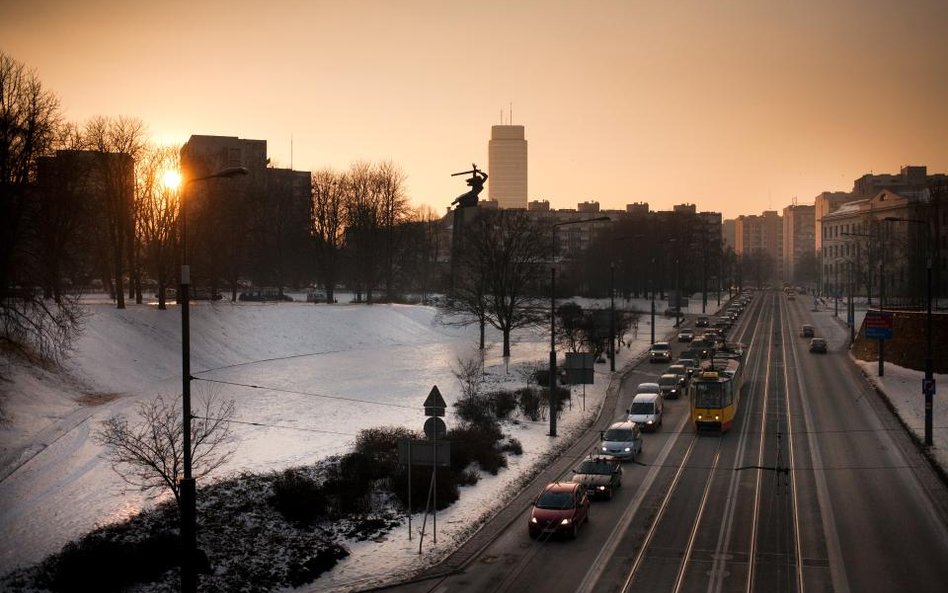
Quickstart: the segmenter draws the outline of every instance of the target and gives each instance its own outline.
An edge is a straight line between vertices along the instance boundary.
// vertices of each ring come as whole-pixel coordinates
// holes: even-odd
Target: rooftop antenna
[[[509,109],[510,125],[513,125],[512,108],[512,102],[510,102],[509,105]]]
[[[291,133],[290,144],[290,168],[292,171],[293,167],[293,137]]]

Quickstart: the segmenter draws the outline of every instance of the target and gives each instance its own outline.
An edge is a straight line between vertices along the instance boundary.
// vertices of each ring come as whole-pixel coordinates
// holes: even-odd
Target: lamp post
[[[650,300],[650,307],[651,321],[650,325],[651,337],[651,344],[654,345],[655,341],[655,290],[653,277],[655,268],[655,260],[654,256],[651,260],[651,268],[649,274]]]
[[[615,358],[616,354],[615,341],[615,328],[616,324],[615,315],[615,304],[614,300],[615,282],[615,264],[613,260],[610,263],[610,330],[609,334],[610,344],[610,371],[615,372]]]
[[[191,438],[190,345],[189,300],[190,274],[187,247],[187,212],[186,203],[183,199],[186,188],[192,183],[217,178],[227,178],[250,173],[245,167],[232,167],[211,174],[186,180],[182,185],[182,200],[180,206],[180,218],[182,263],[178,299],[181,306],[182,350],[182,381],[183,439],[182,448],[183,476],[180,482],[181,507],[180,511],[182,548],[181,581],[183,593],[192,593],[196,591],[197,584],[196,499],[196,484],[192,474],[192,461]]]
[[[936,390],[933,368],[932,317],[933,292],[932,285],[932,271],[933,257],[931,241],[931,231],[930,224],[927,220],[892,217],[885,217],[885,222],[906,222],[924,225],[926,230],[926,250],[927,254],[926,263],[927,304],[926,323],[926,349],[925,372],[922,386],[925,411],[924,432],[925,445],[929,447],[933,446],[933,401]]]
[[[557,411],[555,389],[556,391],[556,372],[557,368],[556,361],[555,338],[555,297],[556,259],[556,231],[557,227],[576,224],[611,220],[607,215],[590,219],[567,221],[555,223],[551,226],[552,242],[550,313],[550,350],[548,383],[549,387],[549,396],[548,400],[550,421],[549,422],[549,436],[553,437],[557,436],[556,427]]]

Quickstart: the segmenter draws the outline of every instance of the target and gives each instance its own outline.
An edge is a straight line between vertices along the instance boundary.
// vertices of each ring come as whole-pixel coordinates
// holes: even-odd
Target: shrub
[[[87,591],[121,591],[134,583],[155,581],[167,570],[179,564],[179,539],[177,534],[163,533],[136,542],[118,541],[101,532],[91,534],[78,541],[67,544],[60,553],[44,562],[43,571],[48,579],[46,586],[56,593],[83,593]]]
[[[517,455],[522,455],[523,451],[523,447],[519,440],[514,438],[510,438],[501,445],[500,449],[502,452],[511,453]]]
[[[543,418],[541,403],[541,391],[532,387],[527,387],[517,390],[516,394],[519,401],[519,406],[521,414],[525,417],[533,421],[537,421]]]
[[[494,422],[494,412],[492,400],[490,396],[486,394],[478,394],[462,398],[455,402],[456,412],[457,416],[462,420],[468,423],[482,425]]]
[[[364,429],[359,432],[355,444],[355,451],[373,459],[374,463],[380,466],[380,471],[389,474],[395,474],[398,469],[398,442],[402,440],[421,438],[418,433],[403,426],[388,426]]]
[[[449,468],[438,468],[436,476],[436,510],[442,510],[448,507],[459,499],[459,473]],[[432,476],[432,468],[415,466],[410,470],[411,484],[411,512],[423,511],[426,509]],[[393,492],[405,508],[409,508],[408,491],[408,482],[409,472],[407,467],[392,479]]]
[[[377,462],[370,456],[363,453],[355,452],[341,457],[334,468],[328,472],[328,477],[323,487],[327,497],[331,502],[331,506],[334,514],[339,515],[354,513],[364,513],[371,510],[371,495],[374,489],[374,481],[391,475],[385,471],[386,466]]]
[[[495,475],[499,469],[507,465],[506,458],[497,447],[497,442],[501,440],[503,436],[498,423],[494,420],[491,424],[462,426],[449,431],[446,439],[452,442],[452,467],[457,472],[463,471],[472,463],[477,463],[481,469]]]
[[[517,397],[515,392],[511,391],[497,391],[490,394],[493,406],[493,412],[496,418],[500,420],[508,418],[517,408]]]
[[[273,483],[273,494],[269,497],[268,502],[289,521],[305,525],[310,525],[318,519],[325,516],[327,512],[327,502],[325,493],[314,480],[295,469],[288,469],[275,479]]]

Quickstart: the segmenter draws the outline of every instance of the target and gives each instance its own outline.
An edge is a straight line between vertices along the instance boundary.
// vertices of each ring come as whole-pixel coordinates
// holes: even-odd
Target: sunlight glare
[[[162,180],[165,187],[170,190],[175,190],[179,188],[181,184],[182,178],[181,174],[176,170],[169,170],[165,171],[162,177]]]

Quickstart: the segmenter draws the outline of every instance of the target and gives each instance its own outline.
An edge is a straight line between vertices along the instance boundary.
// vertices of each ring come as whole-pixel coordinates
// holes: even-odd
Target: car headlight
[[[571,523],[571,519],[569,518],[565,518],[561,521],[561,525],[567,526],[568,525]]]
[[[606,489],[607,488],[603,485],[601,485],[596,488],[601,491],[605,491]]]
[[[629,447],[627,447],[623,450],[626,452],[630,452],[631,450],[631,448]]]
[[[533,524],[537,524],[538,522],[536,518],[531,516],[530,521]]]
[[[714,419],[717,420],[721,419],[720,418],[720,416],[716,415],[715,415]]]
[[[603,452],[607,452],[607,447],[603,446],[602,449]]]
[[[653,419],[652,421],[651,419],[647,421],[647,424],[650,425],[653,423]]]

